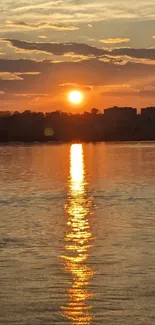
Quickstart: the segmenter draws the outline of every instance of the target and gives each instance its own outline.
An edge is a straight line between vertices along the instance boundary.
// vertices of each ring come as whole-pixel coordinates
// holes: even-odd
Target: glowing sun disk
[[[68,96],[69,101],[74,104],[80,104],[81,103],[83,99],[83,95],[82,92],[78,91],[71,91]]]

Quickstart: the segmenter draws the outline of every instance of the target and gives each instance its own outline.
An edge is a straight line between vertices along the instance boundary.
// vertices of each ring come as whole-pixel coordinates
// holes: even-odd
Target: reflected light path
[[[68,202],[66,209],[68,216],[68,231],[65,238],[66,245],[65,246],[65,253],[62,257],[64,260],[64,271],[71,275],[71,287],[69,288],[67,293],[69,302],[67,306],[62,307],[63,315],[74,324],[82,324],[89,325],[92,319],[91,310],[91,306],[88,305],[88,299],[92,296],[88,289],[89,283],[89,279],[92,277],[93,273],[92,269],[86,264],[89,256],[89,249],[91,245],[92,237],[89,225],[88,214],[91,214],[91,201],[86,192],[85,183],[83,149],[82,144],[72,144],[70,150],[70,170],[69,187]]]

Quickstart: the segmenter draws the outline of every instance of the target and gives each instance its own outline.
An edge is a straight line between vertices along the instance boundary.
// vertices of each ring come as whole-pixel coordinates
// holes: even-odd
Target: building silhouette
[[[94,107],[90,112],[85,112],[81,114],[74,114],[58,111],[43,114],[42,112],[33,112],[27,110],[21,113],[17,111],[12,113],[9,111],[0,112],[0,142],[17,141],[31,142],[36,141],[42,142],[47,141],[95,141],[128,141],[155,140],[155,108],[153,107],[142,108],[140,114],[137,114],[136,108],[128,107],[119,107],[115,106],[110,108],[105,109],[103,113]]]

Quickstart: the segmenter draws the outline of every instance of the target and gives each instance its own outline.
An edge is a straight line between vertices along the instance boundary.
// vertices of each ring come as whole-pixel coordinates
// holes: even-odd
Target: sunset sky
[[[77,111],[81,112],[96,107],[101,110],[114,105],[140,107],[155,105],[155,0],[132,0],[128,1],[116,0],[52,0],[30,0],[0,0],[0,110],[21,110],[28,109],[38,111],[50,111],[60,109],[67,111]],[[84,100],[77,108],[67,100],[68,92],[75,89],[83,91]]]

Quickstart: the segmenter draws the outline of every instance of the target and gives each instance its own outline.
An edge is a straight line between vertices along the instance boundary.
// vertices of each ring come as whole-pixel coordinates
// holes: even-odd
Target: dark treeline
[[[38,141],[42,142],[47,141],[130,141],[151,140],[155,140],[155,108],[151,107],[147,108],[141,110],[141,114],[137,114],[137,110],[129,107],[113,107],[105,110],[102,114],[98,109],[94,108],[89,112],[85,112],[82,114],[74,114],[57,111],[49,113],[33,112],[27,110],[21,113],[17,112],[12,113],[10,112],[0,112],[0,142],[17,141],[22,141],[27,142]]]

